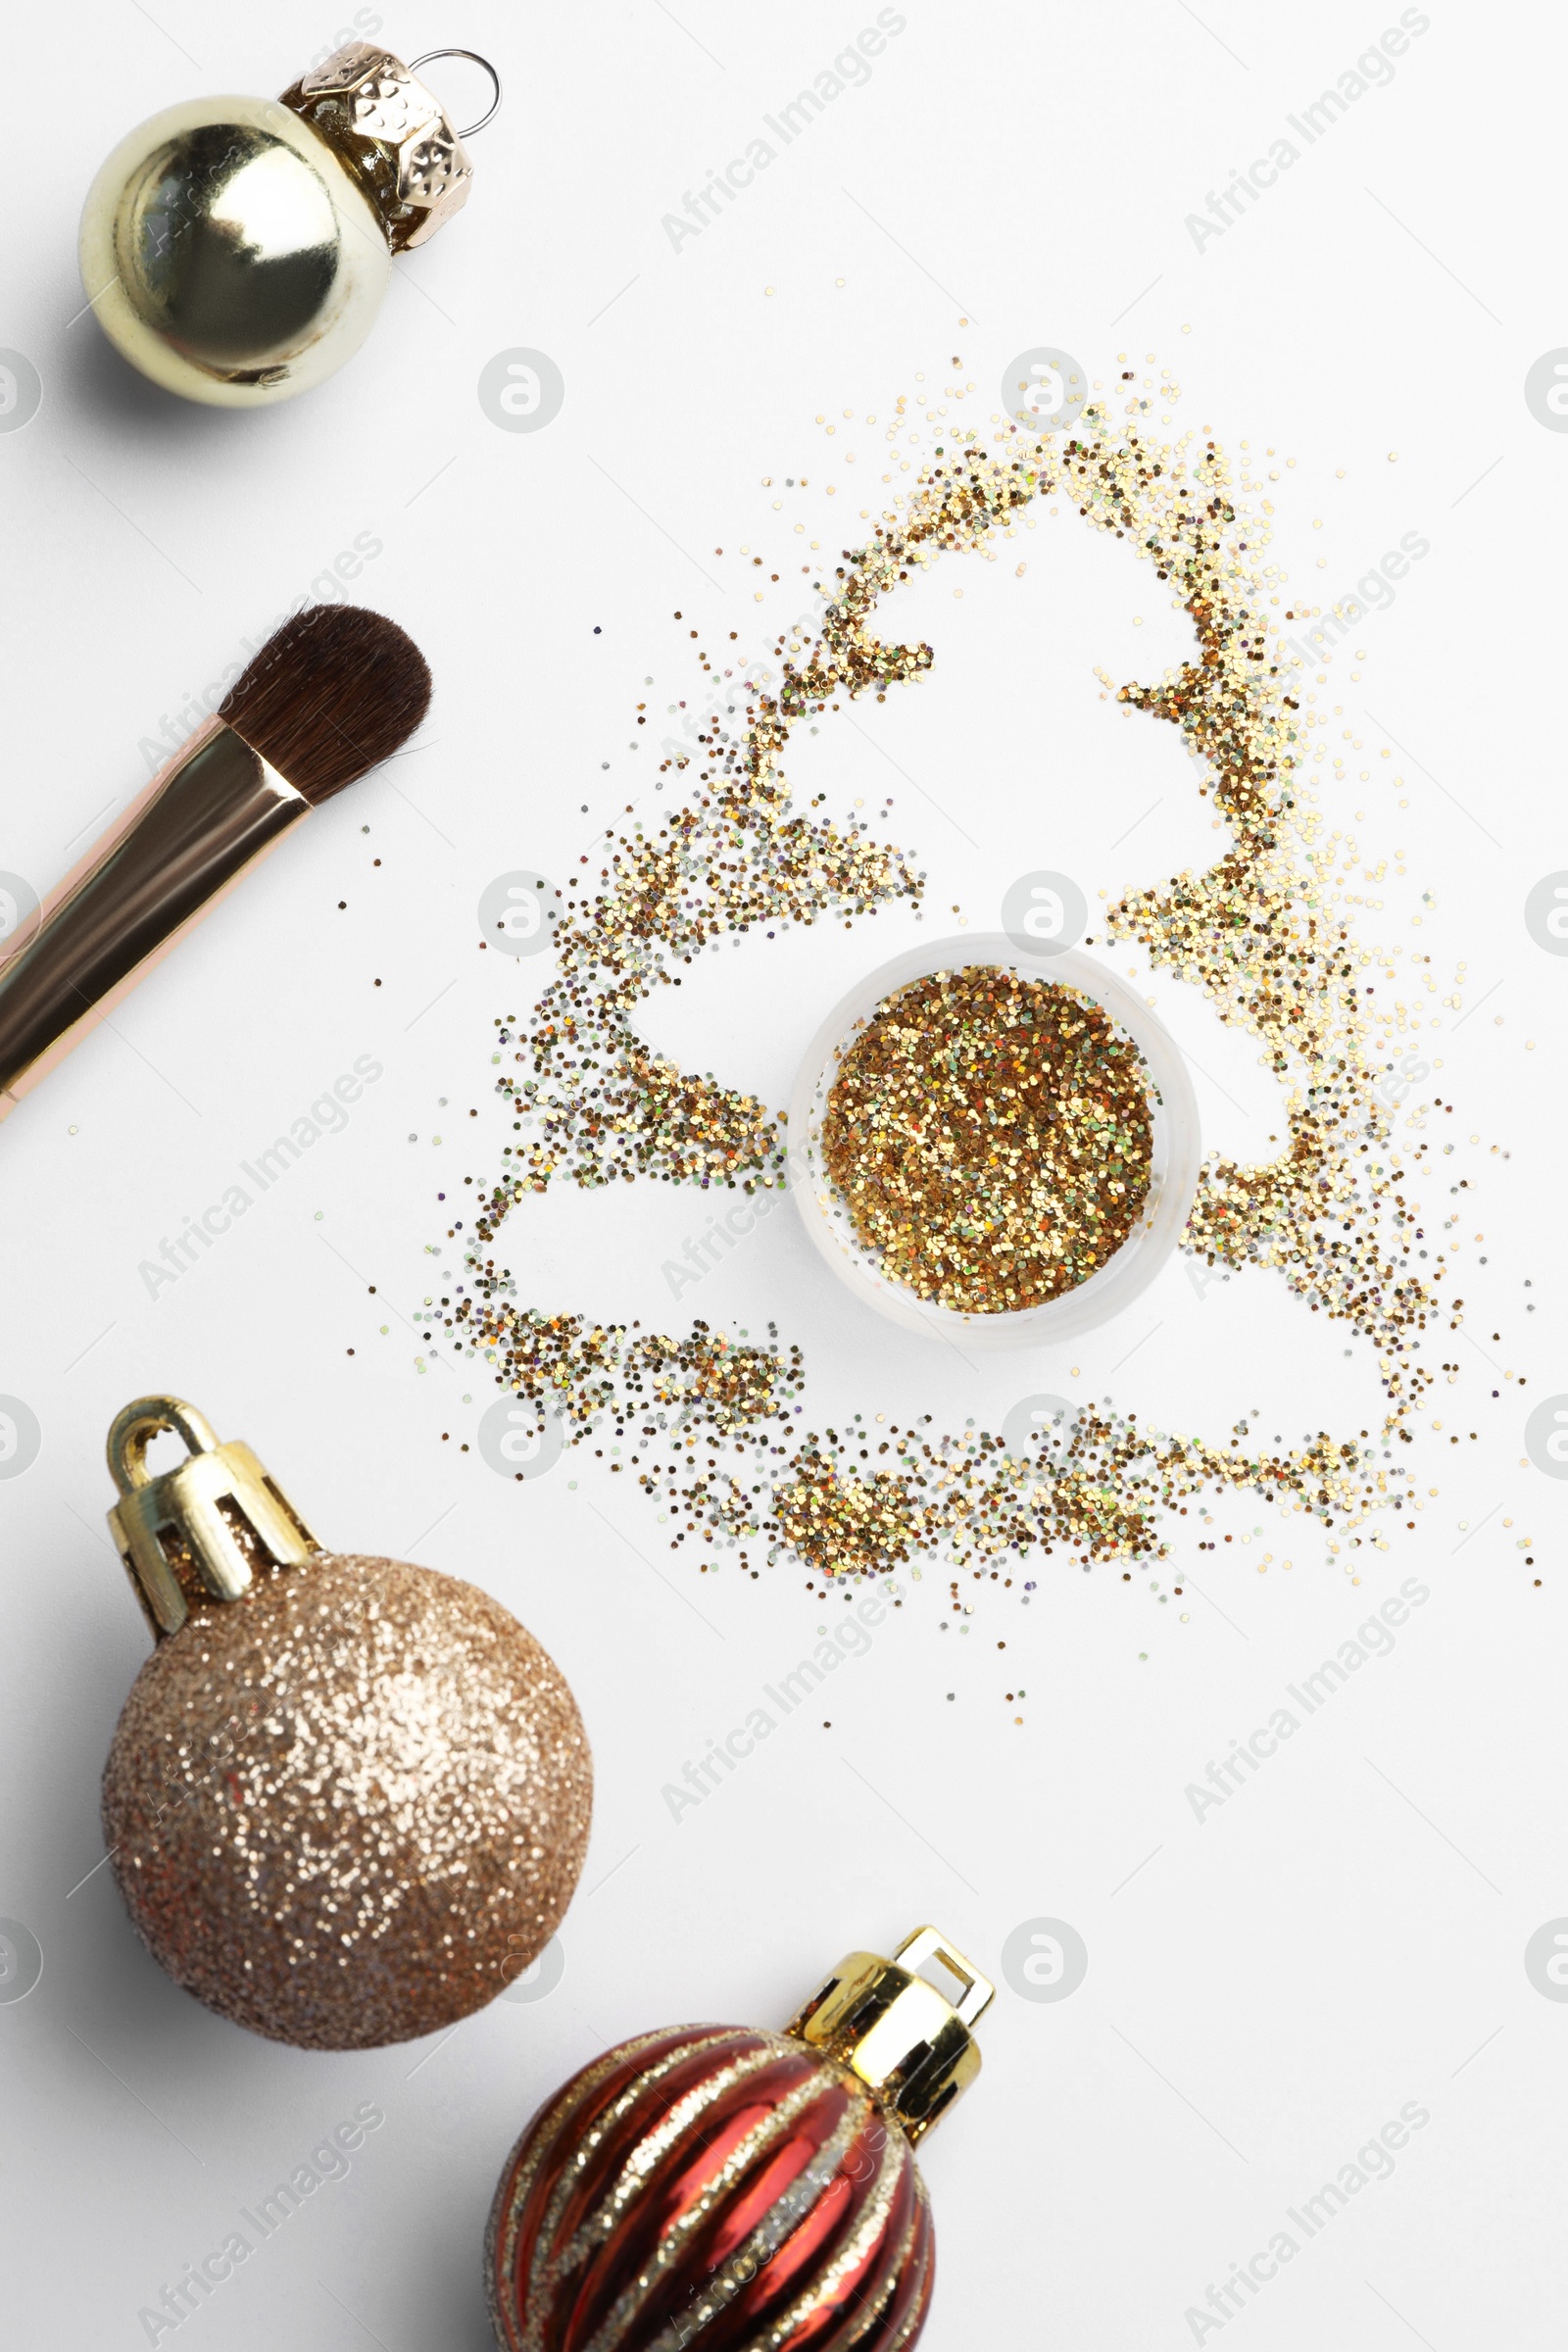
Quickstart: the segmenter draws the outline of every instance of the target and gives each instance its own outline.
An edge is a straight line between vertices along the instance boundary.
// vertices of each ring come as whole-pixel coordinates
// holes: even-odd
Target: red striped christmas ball
[[[490,2215],[486,2266],[497,2343],[512,2352],[903,2352],[921,2334],[931,2296],[935,2251],[928,2197],[906,2136],[846,2066],[791,2035],[758,2030],[701,2027],[662,2031],[621,2043],[579,2073],[533,2120],[509,2158]]]

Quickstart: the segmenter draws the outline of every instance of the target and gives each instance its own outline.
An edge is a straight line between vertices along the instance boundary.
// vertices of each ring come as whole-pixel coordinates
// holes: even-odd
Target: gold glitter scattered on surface
[[[1358,943],[1335,872],[1358,848],[1324,830],[1307,775],[1331,717],[1280,643],[1281,624],[1307,621],[1267,554],[1273,502],[1246,506],[1223,448],[1205,432],[1159,439],[1151,414],[1181,399],[1168,370],[1138,387],[1129,368],[1063,435],[1040,437],[995,419],[992,433],[929,422],[901,396],[888,431],[941,436],[908,489],[820,579],[820,624],[784,630],[764,663],[699,654],[705,693],[662,775],[697,766],[696,791],[653,832],[639,819],[611,836],[595,882],[567,890],[557,935],[560,969],[525,1023],[496,1023],[523,1074],[497,1082],[514,1123],[499,1176],[476,1189],[473,1223],[453,1223],[471,1279],[424,1306],[424,1322],[492,1366],[497,1383],[554,1407],[576,1439],[595,1429],[647,1444],[624,1463],[677,1517],[672,1549],[694,1537],[751,1570],[791,1551],[822,1575],[880,1571],[933,1548],[983,1576],[1006,1553],[1060,1549],[1083,1562],[1159,1557],[1167,1525],[1201,1492],[1246,1492],[1340,1531],[1352,1553],[1375,1515],[1414,1503],[1399,1456],[1433,1374],[1414,1360],[1421,1333],[1464,1304],[1439,1302],[1446,1251],[1426,1262],[1412,1182],[1431,1102],[1399,1112],[1393,1031],[1420,1018],[1402,1000],[1377,1017],[1374,977],[1396,978],[1393,953]],[[783,1188],[783,1137],[760,1101],[673,1064],[634,1029],[633,1012],[708,950],[761,926],[856,919],[923,887],[900,852],[793,809],[781,760],[796,725],[923,677],[934,653],[873,634],[881,602],[951,556],[995,561],[1039,500],[1125,546],[1189,618],[1193,654],[1154,680],[1101,684],[1124,708],[1176,729],[1224,842],[1215,864],[1129,894],[1106,909],[1105,928],[1203,994],[1218,1017],[1254,1040],[1284,1091],[1282,1151],[1262,1165],[1214,1154],[1205,1164],[1182,1247],[1208,1265],[1265,1273],[1374,1350],[1386,1402],[1380,1426],[1255,1449],[1245,1417],[1221,1440],[1156,1432],[1109,1405],[1088,1404],[1021,1460],[984,1430],[877,1432],[858,1413],[847,1431],[801,1431],[801,1351],[744,1345],[698,1323],[680,1340],[526,1305],[491,1249],[512,1208],[564,1177],[588,1188],[644,1177],[759,1192]],[[1434,988],[1418,948],[1409,965]]]
[[[263,2034],[314,2049],[361,2048],[411,2038],[455,2024],[500,1992],[545,1946],[566,1909],[586,1850],[593,1793],[590,1750],[571,1692],[547,1653],[503,1606],[469,1583],[374,1556],[320,1554],[299,1567],[269,1572],[241,1598],[199,1608],[143,1665],[118,1726],[103,1780],[103,1824],[114,1872],[137,1929],[160,1965],[212,2009]]]
[[[925,1299],[967,1312],[1017,1312],[1056,1298],[1102,1268],[1132,1231],[1148,1194],[1153,1141],[1149,1072],[1137,1046],[1101,1007],[1073,989],[992,967],[973,966],[912,982],[883,1002],[841,1056],[821,1127],[825,1161],[862,1244],[880,1254],[884,1270]]]

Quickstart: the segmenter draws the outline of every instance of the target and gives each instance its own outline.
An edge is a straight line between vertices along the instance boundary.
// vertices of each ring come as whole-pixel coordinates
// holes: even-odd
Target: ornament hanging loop
[[[465,140],[473,136],[489,124],[500,108],[503,96],[501,77],[495,66],[487,59],[466,48],[447,48],[425,53],[412,62],[409,71],[417,74],[428,64],[443,59],[460,59],[474,63],[488,75],[493,87],[493,98],[488,110],[473,123],[458,132],[459,138]]]
[[[216,1450],[220,1444],[213,1426],[198,1409],[170,1396],[141,1398],[122,1410],[111,1427],[106,1449],[110,1471],[120,1494],[127,1495],[152,1482],[144,1457],[154,1437],[169,1431],[181,1437],[192,1454]]]
[[[179,1631],[194,1608],[241,1598],[260,1572],[302,1565],[321,1548],[248,1446],[237,1440],[222,1444],[202,1412],[172,1396],[151,1396],[132,1401],[116,1417],[108,1437],[108,1461],[120,1498],[108,1515],[110,1531],[156,1642]],[[153,1438],[167,1430],[180,1436],[190,1449],[184,1462],[157,1477],[147,1468],[146,1451]]]
[[[973,2027],[995,1998],[995,1986],[936,1929],[927,1925],[912,1932],[899,1946],[893,1956],[899,1968],[916,1976],[928,1959],[935,1959],[965,1988],[955,2010],[958,2024],[967,2031]]]

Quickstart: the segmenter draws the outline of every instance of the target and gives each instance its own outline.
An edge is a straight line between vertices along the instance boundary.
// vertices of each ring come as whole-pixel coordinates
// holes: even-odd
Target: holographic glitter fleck
[[[148,1658],[125,1703],[104,1774],[103,1822],[113,1870],[141,1937],[166,1971],[212,2009],[269,2037],[318,2049],[367,2048],[447,2028],[490,2000],[544,1948],[567,1906],[586,1851],[593,1790],[589,1746],[570,1691],[545,1650],[498,1602],[466,1582],[384,1558],[322,1554],[298,1567],[269,1570],[241,1598],[202,1606]]]
[[[1357,940],[1351,893],[1333,887],[1361,855],[1315,808],[1309,771],[1329,750],[1332,716],[1282,644],[1283,625],[1308,621],[1268,556],[1273,501],[1205,430],[1161,439],[1152,413],[1180,403],[1177,383],[1124,367],[1063,435],[1037,437],[997,416],[987,431],[955,420],[952,404],[900,398],[884,425],[888,466],[916,471],[835,565],[818,567],[816,612],[776,635],[763,662],[697,649],[703,692],[660,779],[697,769],[687,805],[613,832],[586,888],[568,887],[558,934],[560,971],[525,1021],[496,1024],[518,1068],[497,1082],[514,1120],[499,1175],[475,1185],[473,1221],[458,1225],[468,1280],[424,1304],[425,1325],[491,1364],[498,1385],[550,1402],[578,1439],[599,1428],[640,1441],[625,1462],[676,1519],[670,1544],[736,1550],[745,1569],[794,1553],[819,1575],[879,1572],[933,1549],[978,1576],[999,1577],[1008,1554],[1057,1550],[1087,1565],[1160,1557],[1168,1526],[1203,1492],[1243,1492],[1342,1532],[1346,1551],[1387,1544],[1375,1516],[1418,1506],[1399,1455],[1434,1374],[1414,1359],[1421,1334],[1464,1305],[1440,1300],[1447,1251],[1417,1263],[1422,1212],[1412,1190],[1434,1102],[1401,1103],[1393,1058],[1421,1020],[1424,998],[1376,1001],[1400,953]],[[1102,926],[1202,993],[1217,1016],[1255,1041],[1285,1094],[1279,1155],[1255,1165],[1215,1154],[1205,1164],[1182,1247],[1207,1264],[1270,1275],[1375,1353],[1386,1402],[1379,1426],[1255,1446],[1247,1417],[1214,1439],[1157,1431],[1103,1400],[1020,1461],[986,1430],[884,1429],[858,1412],[847,1430],[802,1431],[800,1350],[745,1345],[702,1324],[669,1339],[524,1303],[492,1246],[513,1206],[564,1178],[591,1188],[641,1176],[758,1192],[785,1184],[781,1128],[759,1100],[677,1066],[638,1034],[632,1016],[699,956],[760,926],[859,919],[894,899],[919,899],[923,879],[897,850],[795,809],[781,765],[793,730],[924,676],[934,652],[873,633],[882,602],[950,558],[1001,559],[1042,504],[1121,545],[1188,616],[1192,656],[1155,678],[1101,686],[1129,711],[1176,729],[1222,838],[1217,860],[1109,904]],[[1438,987],[1417,946],[1406,966],[1416,992]]]
[[[1148,1194],[1153,1139],[1149,1071],[1137,1047],[1099,1005],[1069,987],[991,967],[974,966],[913,982],[883,1002],[840,1059],[823,1119],[823,1154],[861,1243],[880,1253],[885,1271],[923,1298],[966,1312],[1015,1312],[1046,1302],[1101,1271],[1131,1233]]]

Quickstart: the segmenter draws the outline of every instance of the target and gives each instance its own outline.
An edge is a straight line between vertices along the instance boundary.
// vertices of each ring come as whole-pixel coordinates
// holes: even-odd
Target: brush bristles
[[[399,750],[424,719],[431,695],[430,671],[419,650],[400,627],[377,613],[346,605],[312,607],[294,615],[270,638],[220,707],[219,714],[306,799],[317,805],[348,786]]]

